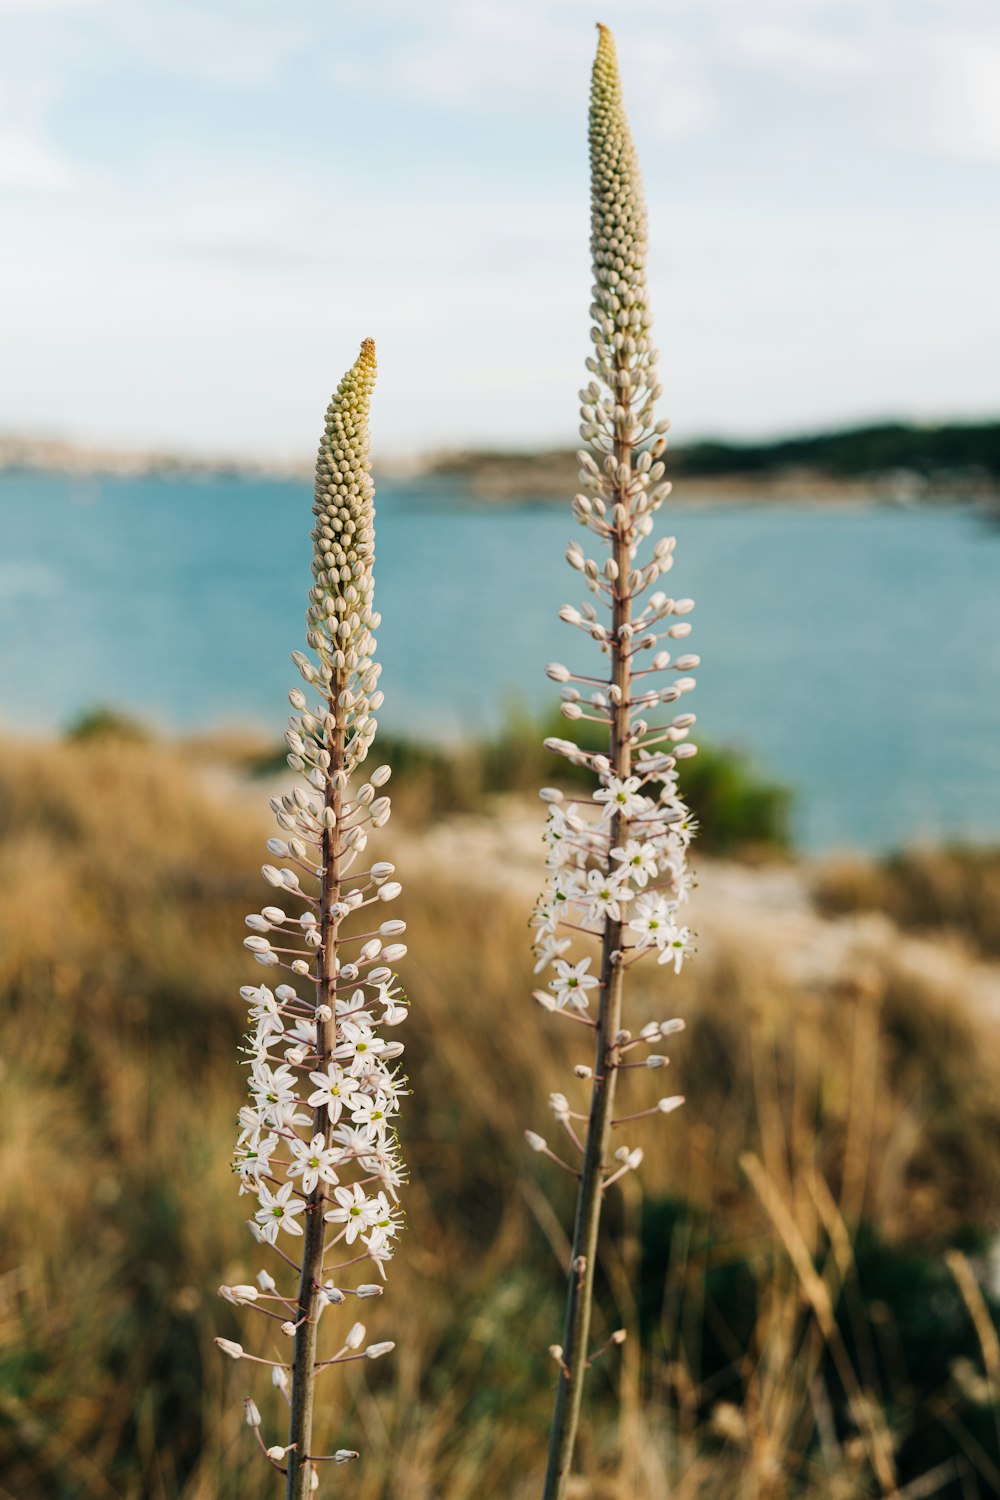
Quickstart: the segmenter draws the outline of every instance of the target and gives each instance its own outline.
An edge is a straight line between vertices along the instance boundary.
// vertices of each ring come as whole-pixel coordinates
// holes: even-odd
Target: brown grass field
[[[912,896],[884,870],[818,876],[823,912],[809,918],[839,956],[800,973],[785,960],[781,924],[702,918],[702,949],[680,978],[639,970],[630,1022],[681,1014],[689,1028],[672,1042],[671,1084],[689,1103],[666,1121],[641,1121],[628,1141],[647,1150],[642,1170],[610,1198],[598,1324],[630,1332],[623,1349],[594,1366],[579,1457],[576,1500],[768,1500],[772,1497],[983,1497],[1000,1494],[1000,1380],[994,1243],[1000,1211],[1000,1012],[984,999],[997,981],[996,915],[970,871],[942,865],[918,887],[933,913],[911,922]],[[260,908],[262,841],[270,831],[264,789],[175,747],[101,738],[82,744],[0,745],[0,1497],[4,1500],[258,1500],[281,1492],[242,1421],[242,1396],[254,1392],[276,1441],[281,1430],[269,1385],[215,1350],[216,1333],[267,1353],[260,1330],[214,1295],[219,1282],[249,1280],[261,1264],[228,1166],[243,1087],[237,1056],[244,1014],[237,987],[259,977],[241,947],[244,913]],[[546,1096],[586,1054],[575,1033],[530,1004],[530,870],[508,864],[473,827],[449,844],[441,821],[401,817],[384,834],[384,853],[398,848],[411,950],[401,973],[414,1006],[405,1037],[413,1093],[403,1119],[408,1229],[384,1299],[366,1305],[371,1335],[398,1341],[391,1358],[328,1375],[319,1422],[323,1440],[362,1449],[360,1464],[330,1474],[328,1492],[361,1500],[524,1500],[539,1493],[555,1367],[545,1351],[558,1336],[571,1184],[522,1145],[525,1126],[547,1130]],[[635,1074],[636,1109],[663,1093],[656,1075]],[[893,924],[933,930],[914,947]],[[889,912],[874,929],[857,910]]]

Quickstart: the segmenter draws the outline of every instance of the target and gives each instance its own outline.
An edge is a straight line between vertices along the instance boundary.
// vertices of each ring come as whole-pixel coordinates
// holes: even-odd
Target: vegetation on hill
[[[1000,482],[1000,422],[921,424],[894,422],[770,440],[742,441],[717,439],[670,443],[667,473],[673,480],[690,482],[677,493],[688,497],[725,487],[729,493],[783,494],[789,497],[834,493],[839,489],[913,498],[926,494],[945,499],[978,495],[995,496]],[[532,452],[490,450],[436,455],[424,472],[460,482],[470,493],[483,499],[566,498],[575,487],[577,460],[570,449],[550,449]]]
[[[923,425],[895,422],[759,442],[704,441],[672,448],[675,475],[714,476],[733,473],[755,475],[791,469],[807,469],[832,478],[851,479],[903,469],[927,479],[947,473],[975,471],[993,481],[1000,480],[1000,422]]]
[[[874,861],[844,856],[826,863],[816,875],[813,891],[821,908],[831,913],[883,911],[902,928],[957,936],[989,959],[1000,960],[1000,850],[989,846],[952,845],[941,848],[908,850]]]

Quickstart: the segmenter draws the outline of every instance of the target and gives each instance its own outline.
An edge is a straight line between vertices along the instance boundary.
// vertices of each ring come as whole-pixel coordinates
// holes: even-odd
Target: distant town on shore
[[[1000,499],[1000,421],[930,424],[891,422],[765,441],[709,440],[673,446],[668,450],[668,475],[676,483],[677,499],[850,499],[901,503]],[[441,482],[471,501],[482,503],[564,500],[578,488],[577,459],[569,447],[537,450],[459,450],[430,453],[404,460],[376,460],[376,473],[398,482]],[[94,447],[52,437],[0,436],[0,472],[52,473],[83,477],[246,478],[309,479],[312,465]]]

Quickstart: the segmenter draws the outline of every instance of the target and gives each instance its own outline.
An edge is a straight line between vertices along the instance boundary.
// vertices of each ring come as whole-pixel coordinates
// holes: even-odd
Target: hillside
[[[669,447],[667,468],[681,498],[785,498],[804,499],[843,498],[893,502],[995,499],[1000,495],[1000,421],[935,425],[890,423],[755,442],[714,439]],[[538,451],[460,451],[429,456],[421,467],[422,477],[440,477],[463,484],[476,499],[565,498],[577,485],[575,452],[567,448]]]
[[[668,467],[680,499],[835,499],[900,502],[983,499],[994,502],[1000,495],[1000,421],[922,425],[897,422],[751,442],[716,439],[670,445]],[[300,462],[91,447],[61,439],[0,435],[0,471],[129,477],[155,476],[199,479],[232,476],[310,482],[311,454]],[[383,458],[375,467],[384,479],[422,484],[439,479],[474,501],[565,500],[578,487],[575,451],[563,447],[537,450],[449,450],[402,459]]]

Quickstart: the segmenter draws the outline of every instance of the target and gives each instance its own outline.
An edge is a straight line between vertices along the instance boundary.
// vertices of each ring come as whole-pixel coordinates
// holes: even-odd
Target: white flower
[[[334,1224],[341,1223],[345,1225],[344,1236],[347,1244],[352,1244],[362,1232],[373,1227],[381,1212],[381,1207],[377,1199],[368,1199],[359,1183],[355,1183],[350,1186],[339,1186],[334,1189],[335,1205],[323,1214],[326,1221]]]
[[[288,1168],[288,1177],[301,1176],[301,1191],[308,1195],[313,1192],[319,1181],[332,1185],[340,1181],[334,1168],[340,1156],[333,1148],[327,1147],[323,1134],[316,1134],[308,1144],[296,1137],[291,1140],[291,1150],[294,1159]]]
[[[620,812],[630,819],[645,810],[651,805],[648,798],[639,791],[642,782],[638,776],[632,776],[622,779],[610,775],[604,785],[594,792],[594,802],[605,803],[602,813],[603,818],[611,818]]]
[[[577,869],[560,871],[553,881],[552,899],[557,911],[560,905],[583,902],[586,898],[586,885],[583,873]]]
[[[540,897],[532,914],[529,925],[539,933],[539,941],[546,939],[555,933],[558,923],[558,917],[554,904],[548,904]]]
[[[308,1098],[307,1103],[311,1108],[326,1107],[330,1121],[335,1124],[339,1121],[345,1105],[350,1102],[357,1090],[356,1080],[344,1076],[342,1067],[331,1061],[325,1073],[310,1071],[309,1080],[316,1085],[315,1091]]]
[[[621,920],[623,913],[623,906],[631,897],[632,893],[621,870],[610,876],[603,871],[591,870],[587,876],[587,894],[589,901],[586,913],[588,921],[592,923],[602,922],[609,917],[616,921]]]
[[[403,1001],[403,996],[398,990],[394,990],[389,984],[380,984],[378,990],[377,1003],[385,1007],[379,1023],[385,1026],[394,1026],[405,1020],[408,1013],[408,1007]]]
[[[656,892],[638,897],[634,911],[634,916],[628,923],[629,929],[637,934],[636,948],[643,949],[652,944],[661,949],[674,932],[669,906],[665,898]]]
[[[370,1130],[363,1127],[342,1123],[334,1130],[334,1138],[341,1147],[345,1157],[353,1159],[366,1174],[376,1175],[382,1180],[388,1182],[393,1171],[390,1145],[386,1142],[375,1139]]]
[[[692,951],[688,927],[673,928],[661,949],[657,964],[673,963],[675,972],[679,974],[684,960]]]
[[[297,1080],[291,1068],[285,1063],[273,1069],[267,1062],[256,1062],[253,1067],[251,1075],[251,1089],[259,1109],[276,1123],[287,1110],[299,1102],[296,1093]]]
[[[658,873],[658,866],[655,848],[652,841],[629,839],[623,847],[617,847],[611,850],[612,857],[619,860],[629,876],[639,888],[645,887],[649,880],[656,877]]]
[[[253,1146],[249,1145],[237,1154],[236,1167],[241,1178],[247,1184],[256,1182],[260,1176],[268,1174],[270,1170],[270,1159],[279,1143],[278,1135],[272,1132],[264,1140],[258,1139]]]
[[[538,960],[534,969],[535,974],[539,973],[555,959],[567,951],[571,945],[571,940],[567,938],[557,939],[553,936],[543,935],[536,941],[535,950]]]
[[[335,1050],[335,1057],[349,1063],[349,1072],[356,1076],[368,1072],[381,1049],[379,1040],[375,1035],[371,1026],[363,1022],[346,1020],[341,1023],[340,1032],[341,1040]]]
[[[362,1242],[371,1250],[373,1246],[387,1248],[396,1237],[400,1226],[399,1211],[393,1208],[384,1192],[380,1191],[372,1201],[376,1220]]]
[[[385,1134],[391,1114],[396,1112],[398,1105],[380,1090],[374,1096],[356,1095],[351,1102],[351,1114],[354,1125],[368,1128],[375,1133],[380,1140]]]
[[[279,1003],[272,991],[262,984],[258,987],[249,987],[244,997],[250,1001],[249,1012],[250,1019],[257,1020],[265,1015],[269,1015],[278,1019],[280,1026],[280,1012]]]
[[[592,960],[588,956],[578,962],[575,966],[560,958],[555,961],[556,976],[550,982],[550,988],[555,991],[557,1005],[562,1008],[568,1005],[582,1010],[587,1008],[588,1003],[586,991],[599,986],[599,979],[588,972]]]
[[[276,1244],[279,1228],[293,1235],[303,1235],[303,1227],[297,1221],[297,1217],[306,1207],[304,1200],[292,1197],[293,1187],[292,1182],[285,1182],[273,1195],[266,1184],[261,1184],[259,1196],[261,1205],[254,1217],[260,1226],[262,1238],[272,1245]]]

